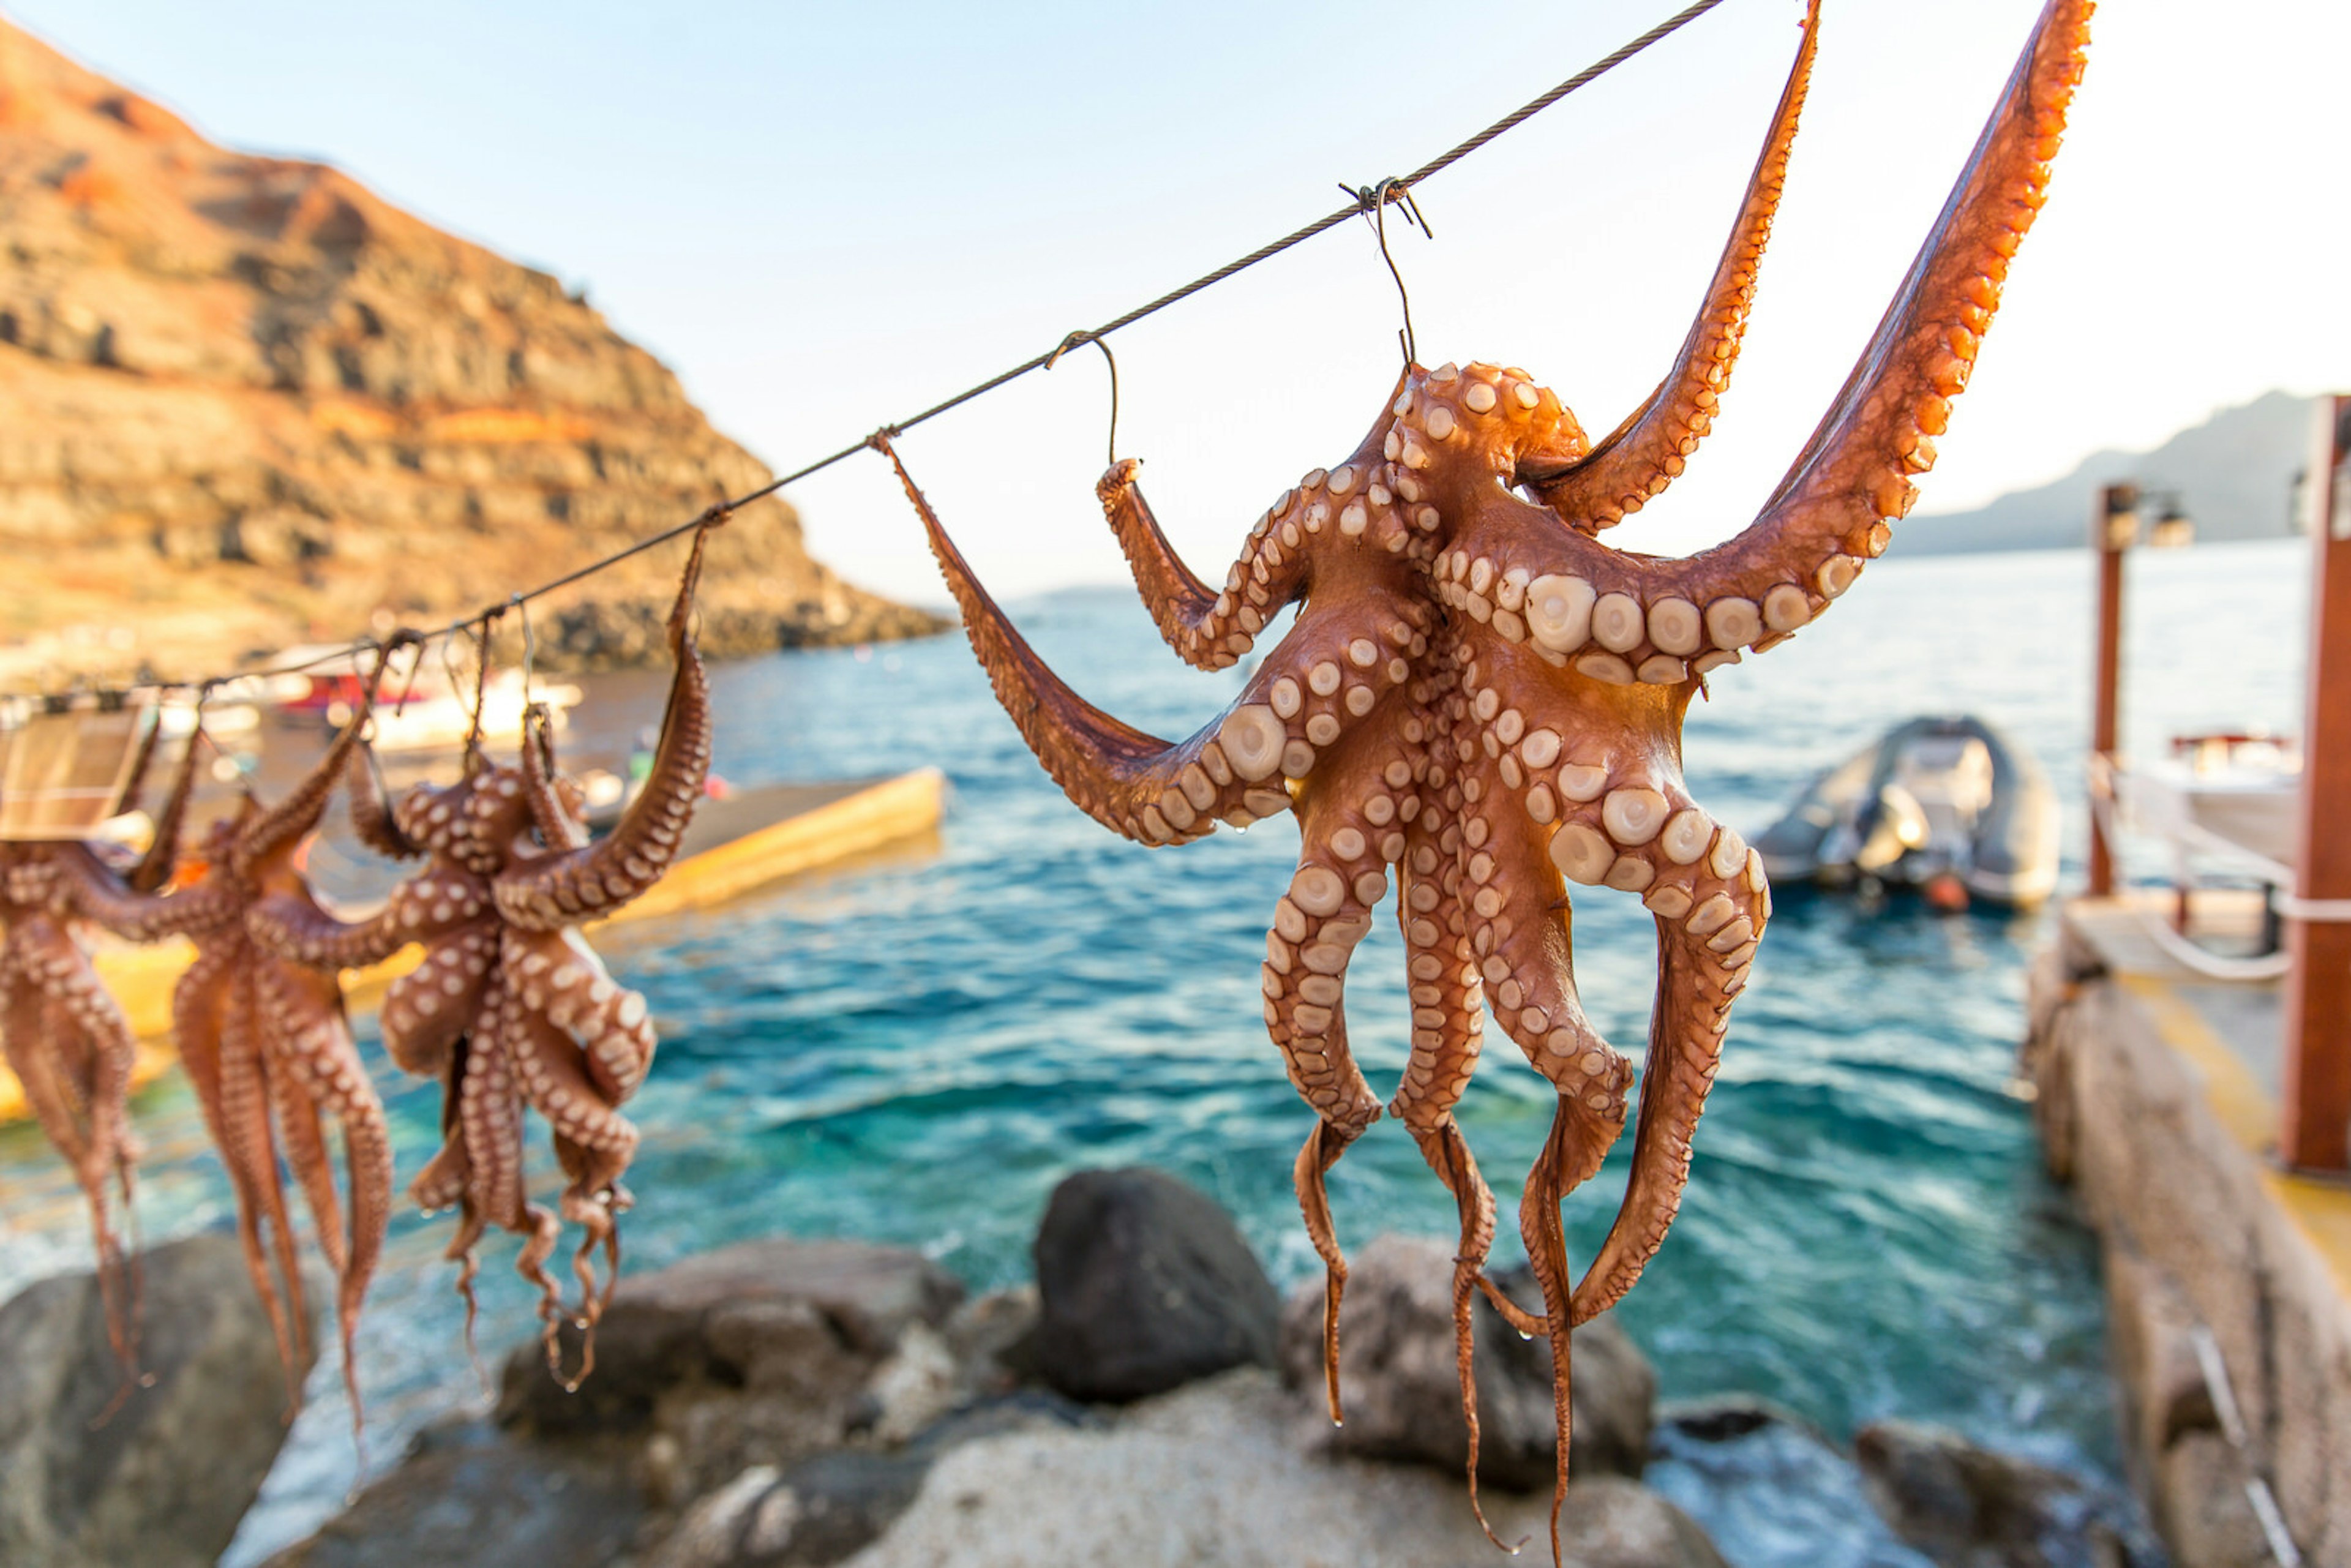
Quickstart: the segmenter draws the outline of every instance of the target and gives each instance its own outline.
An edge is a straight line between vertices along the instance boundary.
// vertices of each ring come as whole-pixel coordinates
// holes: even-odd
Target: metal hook
[[[1107,446],[1107,461],[1110,465],[1116,466],[1116,433],[1119,407],[1119,382],[1116,361],[1105,339],[1090,330],[1081,329],[1068,334],[1045,362],[1044,368],[1050,371],[1071,347],[1090,342],[1100,350],[1106,361],[1109,375],[1110,415]]]
[[[510,597],[508,607],[518,612],[524,638],[524,658],[522,667],[522,695],[527,710],[529,706],[536,652],[535,632],[528,609],[528,600],[518,591]]]
[[[1402,206],[1407,224],[1419,228],[1426,237],[1433,237],[1433,231],[1419,210],[1409,185],[1391,176],[1375,186],[1351,188],[1342,182],[1339,188],[1356,200],[1360,212],[1373,219],[1381,254],[1398,288],[1404,321],[1398,337],[1407,369],[1417,362],[1416,344],[1412,323],[1409,294],[1384,235],[1384,211],[1392,202]]]

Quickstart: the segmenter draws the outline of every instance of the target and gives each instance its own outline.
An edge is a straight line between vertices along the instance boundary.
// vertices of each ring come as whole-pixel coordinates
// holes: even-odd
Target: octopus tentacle
[[[1343,527],[1351,505],[1361,516],[1354,531],[1367,531],[1370,476],[1378,473],[1378,451],[1388,426],[1384,419],[1348,461],[1333,470],[1314,469],[1260,515],[1220,592],[1196,577],[1171,547],[1135,480],[1141,464],[1130,458],[1113,465],[1097,485],[1098,498],[1125,555],[1141,597],[1167,645],[1187,664],[1203,671],[1228,668],[1248,654],[1268,621],[1304,593],[1309,538],[1328,525]]]
[[[1517,477],[1572,527],[1590,532],[1614,525],[1659,494],[1678,476],[1708,431],[1729,381],[1752,304],[1757,275],[1781,198],[1817,45],[1820,0],[1809,0],[1801,44],[1734,225],[1698,314],[1689,329],[1675,367],[1649,397],[1612,434],[1562,468],[1542,453],[1520,461]]]
[[[429,943],[419,967],[394,979],[387,989],[380,1014],[385,1051],[402,1071],[423,1077],[444,1077],[455,1045],[477,1018],[499,946],[497,923],[486,917],[468,926],[441,934]]]
[[[350,1392],[354,1421],[360,1419],[354,1338],[368,1288],[381,1256],[389,1219],[392,1164],[384,1111],[367,1079],[344,1015],[340,989],[333,978],[280,963],[262,962],[252,977],[257,1002],[269,1019],[273,1082],[284,1087],[278,1097],[280,1125],[291,1125],[288,1160],[304,1181],[322,1245],[338,1279],[338,1314],[346,1385]],[[340,1206],[319,1132],[320,1112],[333,1118],[342,1135],[347,1173],[348,1217]]]
[[[125,879],[131,891],[147,894],[160,891],[169,881],[175,866],[204,737],[200,726],[187,736],[182,758],[164,803],[154,821],[153,831],[147,850]],[[150,730],[147,744],[151,748],[162,727],[159,720]]]
[[[668,636],[675,668],[662,729],[646,782],[609,837],[599,842],[516,862],[498,876],[494,890],[501,915],[509,925],[544,931],[609,914],[654,885],[674,856],[706,780],[714,736],[707,673],[691,632],[691,617],[707,531],[698,531],[668,620]],[[546,758],[526,757],[526,769]]]
[[[1589,1023],[1574,984],[1572,936],[1564,883],[1554,852],[1547,853],[1560,811],[1579,809],[1553,793],[1562,779],[1551,765],[1564,760],[1570,779],[1593,766],[1562,754],[1561,734],[1545,727],[1528,731],[1522,713],[1503,696],[1528,691],[1502,659],[1499,669],[1470,665],[1454,729],[1461,779],[1460,831],[1454,843],[1473,957],[1498,1022],[1561,1095],[1555,1146],[1573,1155],[1552,1176],[1564,1193],[1594,1175],[1625,1123],[1633,1075],[1630,1063]]]
[[[560,1202],[562,1218],[582,1226],[585,1238],[574,1257],[574,1271],[582,1291],[577,1317],[587,1335],[582,1370],[565,1383],[574,1387],[592,1364],[593,1330],[612,1287],[610,1276],[600,1292],[589,1260],[597,1246],[603,1245],[617,1265],[617,1233],[613,1220],[619,1176],[625,1170],[638,1143],[637,1128],[610,1105],[590,1077],[583,1053],[562,1027],[531,1006],[519,988],[508,991],[507,1012],[502,1030],[517,1082],[526,1100],[549,1121],[570,1182]]]
[[[1077,695],[1043,664],[992,601],[893,453],[903,485],[924,521],[943,575],[964,612],[967,632],[1005,708],[1044,768],[1073,802],[1113,831],[1154,846],[1204,836],[1221,820],[1241,825],[1290,809],[1286,780],[1302,779],[1390,693],[1410,680],[1410,660],[1426,651],[1426,610],[1399,596],[1377,594],[1372,615],[1308,612],[1265,660],[1225,714],[1185,741],[1171,744],[1109,716]]]
[[[257,1210],[240,1209],[240,1230],[249,1270],[258,1277],[267,1267],[261,1255],[260,1228],[266,1223],[284,1290],[291,1353],[286,1359],[292,1405],[298,1407],[300,1392],[294,1369],[309,1359],[309,1327],[305,1288],[296,1250],[294,1229],[278,1172],[277,1150],[269,1107],[275,1095],[249,984],[238,983],[230,987],[218,1052],[220,1113],[232,1164],[256,1172]]]
[[[552,852],[564,853],[587,845],[590,836],[584,823],[566,803],[554,763],[551,712],[542,705],[535,705],[526,719],[527,728],[521,757],[524,794],[534,823],[545,846]]]
[[[1324,1337],[1326,1395],[1333,1424],[1342,1420],[1337,1351],[1338,1318],[1348,1271],[1332,1218],[1326,1188],[1327,1172],[1383,1109],[1352,1056],[1343,1011],[1343,977],[1353,947],[1370,930],[1373,911],[1387,891],[1386,862],[1404,852],[1394,797],[1382,790],[1383,749],[1351,754],[1323,775],[1299,802],[1301,853],[1287,892],[1278,902],[1262,974],[1266,1023],[1294,1085],[1318,1116],[1294,1165],[1295,1184],[1311,1239],[1326,1266]]]
[[[135,1045],[121,1015],[98,980],[85,953],[62,926],[39,908],[20,906],[9,911],[5,1021],[8,1058],[46,1134],[72,1166],[89,1207],[98,1276],[110,1343],[124,1372],[124,1395],[136,1376],[136,1337],[129,1262],[113,1221],[109,1183],[120,1184],[123,1207],[129,1208],[138,1145],[129,1128],[127,1104]]]
[[[1694,1133],[1718,1067],[1730,1006],[1746,984],[1758,941],[1771,910],[1761,858],[1731,828],[1716,826],[1673,782],[1667,794],[1662,823],[1648,848],[1625,844],[1624,812],[1603,810],[1569,829],[1618,841],[1603,880],[1620,886],[1631,880],[1619,867],[1646,864],[1652,873],[1638,891],[1656,919],[1659,935],[1659,979],[1641,1087],[1630,1177],[1617,1217],[1573,1295],[1573,1322],[1586,1322],[1621,1299],[1661,1244],[1687,1185]],[[1580,869],[1593,870],[1596,852]]]
[[[258,1225],[265,1211],[264,1188],[277,1192],[278,1176],[274,1150],[232,1136],[225,1095],[225,1036],[231,1028],[249,1028],[242,1014],[231,1023],[232,1009],[246,1007],[237,949],[225,944],[204,946],[175,986],[172,1009],[178,1057],[195,1093],[201,1113],[229,1177],[236,1205],[239,1238],[249,1275],[268,1320],[287,1381],[287,1417],[299,1406],[301,1390],[296,1374],[298,1364],[287,1306],[264,1250]]]
[[[394,860],[413,860],[424,854],[424,847],[403,832],[385,795],[371,747],[362,747],[352,751],[346,765],[347,802],[352,831],[360,842],[374,852]]]
[[[2070,102],[2083,73],[2093,0],[2049,0],[1966,166],[1877,329],[1831,408],[1748,534],[1692,563],[1734,570],[1727,590],[1752,590],[1770,569],[1799,572],[1816,610],[1825,605],[1834,560],[1881,553],[1885,520],[1905,516],[1917,492],[1908,476],[1929,469],[1953,399],[1962,391],[1996,308],[2011,260],[2043,205]]]
[[[460,1232],[469,1270],[463,1286],[470,1301],[471,1241],[487,1223],[526,1237],[516,1270],[538,1289],[544,1336],[553,1365],[561,1318],[560,1289],[544,1268],[559,1239],[556,1215],[528,1199],[523,1171],[523,1100],[512,1069],[510,1033],[515,1012],[501,984],[494,980],[486,996],[481,1026],[470,1035],[457,1115],[467,1151],[469,1211]]]
[[[170,936],[204,932],[232,923],[239,912],[240,894],[226,879],[209,879],[173,894],[162,894],[140,889],[137,870],[125,878],[102,862],[87,843],[67,842],[44,847],[57,874],[58,890],[73,913],[127,940],[150,943]]]
[[[511,933],[503,946],[504,986],[534,1014],[543,1013],[551,1025],[579,1039],[590,1081],[604,1102],[616,1104],[634,1092],[648,1071],[658,1042],[643,995],[614,981],[600,958],[572,927],[557,933]]]
[[[1829,412],[1752,525],[1733,539],[1681,560],[1624,556],[1579,535],[1559,535],[1494,556],[1496,570],[1517,569],[1532,580],[1527,596],[1545,608],[1528,621],[1537,641],[1594,679],[1674,685],[1774,645],[1819,617],[1884,549],[1917,494],[1911,476],[1926,472],[1997,308],[2010,262],[2043,203],[2070,98],[2081,75],[2091,0],[2051,0],[1967,166],[1879,326]]]
[[[329,970],[364,967],[385,959],[413,941],[434,942],[481,920],[491,901],[486,881],[456,866],[438,864],[398,885],[381,911],[361,921],[346,922],[328,913],[305,893],[276,891],[257,901],[246,915],[246,930],[265,952],[315,968]]]
[[[1429,1166],[1456,1199],[1460,1225],[1451,1291],[1457,1372],[1467,1438],[1466,1478],[1474,1516],[1489,1540],[1505,1546],[1486,1520],[1478,1491],[1480,1430],[1474,1363],[1473,1299],[1482,1282],[1496,1228],[1496,1202],[1455,1120],[1455,1110],[1474,1070],[1482,1038],[1481,980],[1470,956],[1454,856],[1442,853],[1439,841],[1451,824],[1440,807],[1426,805],[1407,831],[1406,858],[1399,863],[1399,922],[1403,928],[1413,1013],[1411,1050],[1401,1084],[1388,1109],[1407,1128]]]
[[[274,804],[258,810],[246,825],[236,843],[232,863],[239,875],[249,874],[255,866],[298,841],[317,825],[366,730],[376,684],[381,678],[385,659],[380,656],[360,709],[340,730],[328,750],[294,789]]]

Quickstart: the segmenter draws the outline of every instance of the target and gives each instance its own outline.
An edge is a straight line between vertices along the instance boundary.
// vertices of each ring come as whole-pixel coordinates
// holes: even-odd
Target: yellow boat
[[[933,831],[944,814],[945,778],[935,767],[876,781],[769,786],[702,802],[680,847],[683,854],[659,883],[601,925],[631,924],[723,904],[758,888]],[[171,1003],[173,988],[195,955],[192,942],[177,937],[150,946],[107,943],[92,954],[97,972],[124,1012],[138,1042],[132,1086],[141,1088],[172,1065]],[[373,1009],[389,982],[416,967],[423,949],[413,944],[380,964],[343,974],[346,1004],[356,1012]],[[20,1085],[0,1066],[0,1123],[27,1114]]]

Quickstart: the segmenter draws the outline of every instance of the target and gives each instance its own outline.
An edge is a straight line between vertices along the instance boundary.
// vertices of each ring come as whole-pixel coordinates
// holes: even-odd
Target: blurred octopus
[[[144,942],[181,934],[193,941],[197,956],[173,991],[173,1024],[180,1057],[233,1186],[246,1264],[270,1322],[288,1380],[288,1416],[299,1402],[298,1369],[308,1359],[308,1311],[279,1163],[302,1187],[321,1250],[335,1278],[341,1355],[355,1430],[362,1420],[355,1357],[355,1333],[388,1226],[392,1161],[385,1113],[356,1051],[335,970],[289,961],[256,945],[246,927],[248,912],[263,898],[314,904],[300,868],[301,852],[357,746],[368,715],[363,706],[295,791],[267,809],[248,795],[238,810],[208,826],[202,853],[175,892],[157,893],[156,853],[169,868],[202,749],[202,733],[191,736],[146,867],[120,878],[83,845],[59,846],[53,878],[61,906],[123,937]],[[339,1193],[324,1124],[340,1128],[347,1176]]]
[[[1553,1358],[1560,1490],[1569,1456],[1570,1330],[1621,1299],[1663,1241],[1687,1178],[1694,1131],[1771,904],[1759,856],[1694,802],[1680,776],[1681,723],[1709,672],[1783,642],[1845,592],[1909,507],[1997,304],[2011,258],[2038,210],[2081,64],[2091,0],[2051,0],[1953,193],[1847,382],[1755,522],[1730,541],[1681,560],[1624,553],[1596,537],[1666,487],[1709,426],[1740,344],[1817,39],[1817,4],[1729,242],[1672,372],[1612,434],[1593,444],[1559,399],[1516,369],[1408,366],[1370,434],[1341,465],[1311,472],[1261,517],[1220,592],[1194,577],[1169,548],[1124,461],[1097,488],[1160,632],[1181,658],[1204,670],[1234,665],[1280,609],[1299,601],[1298,619],[1219,719],[1177,745],[1132,728],[1080,699],[1039,660],[981,587],[883,434],[1000,701],[1056,783],[1106,827],[1154,846],[1291,811],[1303,850],[1266,943],[1264,1018],[1296,1086],[1317,1113],[1294,1172],[1309,1231],[1327,1267],[1325,1356],[1331,1414],[1339,1417],[1337,1320],[1345,1271],[1323,1186],[1327,1170],[1383,1109],[1351,1054],[1341,1001],[1344,972],[1395,867],[1413,1005],[1410,1055],[1391,1109],[1457,1198],[1461,1220],[1453,1301],[1473,1507],[1478,1458],[1469,1308],[1479,1288],[1524,1333],[1547,1336]],[[1583,1014],[1571,968],[1569,882],[1637,894],[1656,918],[1660,963],[1627,1189],[1611,1229],[1580,1281],[1569,1273],[1561,1200],[1596,1171],[1625,1121],[1634,1070]],[[1526,1183],[1520,1226],[1547,1309],[1530,1315],[1485,1281],[1494,1202],[1453,1119],[1479,1051],[1484,1008],[1558,1092],[1552,1128]]]
[[[524,1171],[524,1105],[546,1117],[567,1182],[559,1214],[584,1230],[573,1264],[581,1299],[572,1321],[590,1332],[609,1301],[619,1262],[616,1218],[632,1201],[622,1181],[639,1134],[616,1108],[643,1082],[656,1045],[643,997],[615,983],[580,931],[653,886],[674,856],[707,775],[712,727],[706,675],[689,630],[706,527],[698,533],[667,627],[676,671],[649,778],[610,837],[589,842],[577,785],[556,771],[545,711],[532,712],[518,768],[498,765],[469,747],[463,779],[444,788],[418,785],[388,808],[362,754],[349,760],[353,829],[368,846],[392,858],[425,861],[373,918],[347,924],[295,897],[265,898],[248,922],[262,946],[308,965],[355,967],[381,961],[412,942],[423,944],[422,962],[391,984],[381,1012],[385,1049],[404,1071],[442,1082],[444,1145],[409,1188],[425,1212],[456,1207],[461,1220],[446,1256],[459,1261],[471,1340],[477,1242],[492,1225],[526,1238],[516,1267],[538,1290],[549,1367],[562,1379],[558,1335],[565,1318],[559,1288],[545,1268],[559,1239],[559,1217],[527,1197]],[[608,1266],[600,1290],[591,1260],[601,1246]],[[563,1380],[574,1386],[592,1366],[592,1337],[579,1374]]]
[[[71,1166],[90,1209],[98,1279],[110,1343],[125,1376],[116,1400],[126,1396],[137,1376],[135,1267],[117,1229],[109,1184],[116,1189],[126,1223],[131,1211],[140,1147],[129,1124],[129,1095],[136,1050],[130,1026],[72,932],[81,912],[71,896],[72,871],[86,862],[110,878],[119,875],[91,847],[77,842],[0,843],[0,917],[6,928],[0,948],[0,1046],[46,1135]],[[150,854],[135,874],[150,879],[159,857]],[[167,873],[171,856],[166,848],[159,862]]]

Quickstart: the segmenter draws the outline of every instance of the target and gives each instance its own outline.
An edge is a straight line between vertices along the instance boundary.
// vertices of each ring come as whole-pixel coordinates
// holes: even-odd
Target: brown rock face
[[[434,229],[324,164],[238,154],[210,143],[174,116],[0,24],[0,549],[13,568],[0,585],[0,638],[16,644],[19,672],[121,672],[145,660],[165,674],[208,674],[247,650],[463,614],[762,484],[768,470],[708,425],[667,370],[550,277]],[[849,586],[807,554],[793,510],[771,499],[745,509],[715,542],[705,588],[711,653],[920,634],[943,623]],[[661,646],[646,634],[673,585],[682,543],[592,580],[541,611],[541,656],[574,665],[633,662]]]

